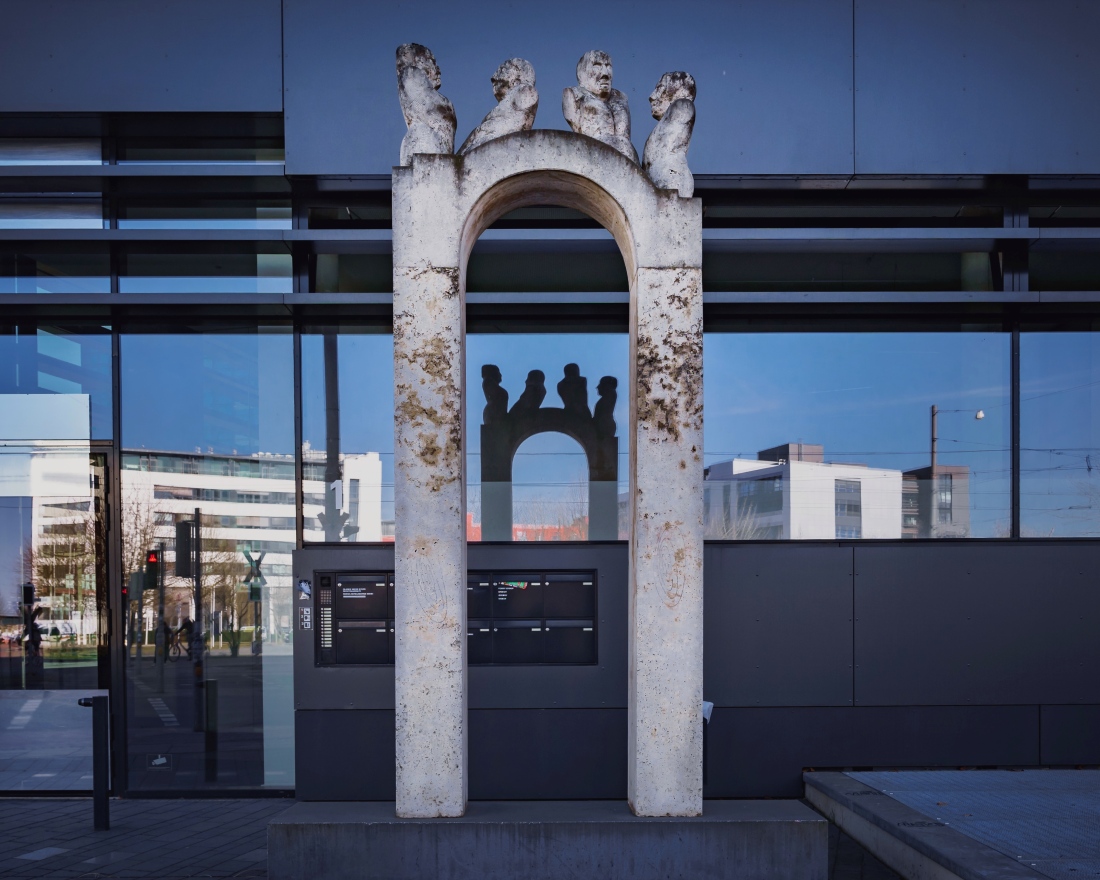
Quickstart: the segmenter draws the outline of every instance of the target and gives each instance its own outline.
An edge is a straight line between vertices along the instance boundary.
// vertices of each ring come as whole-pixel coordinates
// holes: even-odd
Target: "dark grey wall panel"
[[[0,56],[0,112],[211,111],[277,112],[282,109],[281,14],[279,0],[95,0],[5,0],[0,6],[5,41]]]
[[[1100,172],[1100,54],[1094,49],[1100,29],[1100,4],[1072,0],[855,0],[856,88],[855,116],[856,172],[862,174],[1068,174]]]
[[[784,706],[851,705],[852,697],[852,548],[832,545],[790,545],[707,545],[705,560],[704,696],[720,706]]]
[[[396,800],[395,743],[395,711],[337,711],[296,711],[295,716],[295,794],[299,800]]]
[[[855,547],[855,648],[857,705],[1100,703],[1100,642],[1095,635],[1095,621],[1100,618],[1100,594],[1095,574],[1100,566],[1100,545],[1088,543],[1040,544],[1014,543],[923,544]]]
[[[1022,707],[938,707],[716,709],[708,733],[708,777],[704,792],[706,797],[802,797],[802,769],[874,767],[1028,766],[1039,763],[1038,706]]]
[[[1041,707],[1041,749],[1040,762],[1044,765],[1100,765],[1100,705],[1080,706],[1049,705]]]
[[[626,798],[627,744],[626,709],[581,709],[577,710],[474,710],[469,713],[469,794],[471,799],[489,800],[506,799],[532,800],[555,799],[622,799]]]
[[[575,64],[584,51],[599,47],[611,53],[615,64],[615,86],[627,94],[632,106],[633,140],[640,151],[653,125],[646,99],[663,71],[688,69],[698,81],[698,115],[690,160],[695,173],[756,174],[849,174],[852,169],[852,117],[851,0],[744,0],[721,3],[687,0],[671,10],[657,0],[641,0],[627,7],[571,0],[518,6],[506,0],[491,0],[473,6],[436,0],[371,4],[355,0],[285,0],[285,92],[288,170],[295,174],[388,174],[395,163],[405,127],[397,102],[394,54],[397,44],[413,41],[430,46],[441,65],[444,92],[457,107],[459,144],[494,104],[489,79],[498,63],[517,54],[535,64],[541,98],[536,128],[566,129],[560,108],[562,88],[575,84]]]

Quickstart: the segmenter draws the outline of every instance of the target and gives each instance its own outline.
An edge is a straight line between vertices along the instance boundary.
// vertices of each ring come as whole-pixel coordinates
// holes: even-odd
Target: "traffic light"
[[[144,569],[143,590],[154,590],[158,587],[161,562],[159,550],[152,549],[147,552]]]
[[[190,578],[194,577],[193,564],[194,551],[193,546],[193,522],[188,520],[176,521],[175,564],[175,572],[177,577]]]

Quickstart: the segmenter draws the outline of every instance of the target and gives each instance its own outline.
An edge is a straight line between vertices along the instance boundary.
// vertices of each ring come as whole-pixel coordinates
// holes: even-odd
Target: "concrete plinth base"
[[[827,875],[828,821],[796,801],[707,801],[703,818],[635,818],[623,802],[472,802],[463,818],[448,819],[396,819],[393,803],[298,803],[268,825],[268,877],[275,880],[322,877],[326,880],[398,880],[428,878],[435,880],[529,880],[583,878],[646,880],[682,878],[709,878],[826,880]]]

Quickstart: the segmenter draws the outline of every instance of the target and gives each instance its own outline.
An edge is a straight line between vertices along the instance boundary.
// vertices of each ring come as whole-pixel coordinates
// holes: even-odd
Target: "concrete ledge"
[[[398,880],[428,878],[435,880],[539,880],[583,878],[647,880],[706,877],[745,880],[827,880],[828,822],[806,806],[794,801],[707,801],[701,818],[636,818],[623,802],[587,801],[579,802],[472,802],[464,817],[452,819],[398,819],[392,803],[298,803],[268,825],[268,876],[273,880],[322,877],[326,880]]]
[[[949,827],[840,772],[804,772],[806,799],[841,829],[891,868],[910,880],[1037,880],[1042,875],[987,846]]]

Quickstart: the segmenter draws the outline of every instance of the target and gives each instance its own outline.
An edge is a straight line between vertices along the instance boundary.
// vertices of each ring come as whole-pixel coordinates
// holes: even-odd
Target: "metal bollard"
[[[94,828],[97,831],[109,831],[109,699],[106,695],[88,698],[80,698],[77,703],[83,707],[90,707],[93,711],[93,786]]]
[[[209,783],[216,783],[218,774],[218,680],[208,680],[204,684],[205,700],[205,781]]]

